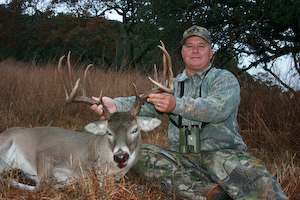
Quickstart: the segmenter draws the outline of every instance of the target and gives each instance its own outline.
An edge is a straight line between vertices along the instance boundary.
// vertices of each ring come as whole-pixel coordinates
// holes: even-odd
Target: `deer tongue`
[[[121,168],[126,166],[127,165],[127,161],[129,157],[128,153],[122,153],[124,152],[120,153],[114,155],[114,159],[118,166],[119,167]]]

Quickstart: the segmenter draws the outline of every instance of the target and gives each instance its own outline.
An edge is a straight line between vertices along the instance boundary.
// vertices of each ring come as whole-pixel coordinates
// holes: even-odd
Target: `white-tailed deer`
[[[104,171],[109,175],[113,173],[124,174],[136,163],[140,155],[142,140],[140,130],[149,131],[160,125],[161,121],[155,118],[143,117],[137,116],[140,108],[142,104],[150,93],[155,93],[164,92],[173,93],[174,88],[170,57],[162,42],[161,48],[164,53],[164,68],[163,75],[164,79],[161,86],[157,81],[152,80],[158,87],[140,96],[135,87],[136,95],[136,100],[135,105],[130,112],[118,112],[111,114],[101,100],[97,102],[86,96],[86,76],[89,65],[86,69],[83,80],[83,96],[77,96],[77,92],[80,80],[79,78],[73,88],[72,82],[72,76],[70,64],[70,54],[68,54],[67,63],[69,70],[69,80],[71,87],[71,91],[68,91],[63,76],[61,67],[64,56],[59,59],[58,69],[61,80],[66,96],[67,103],[77,102],[81,102],[89,104],[102,104],[106,120],[89,124],[84,128],[93,134],[72,131],[57,127],[37,127],[33,128],[17,127],[9,128],[0,135],[0,173],[12,169],[19,169],[30,179],[34,180],[37,188],[50,177],[52,183],[68,182],[73,179],[89,175],[89,170],[94,169],[100,173]],[[164,84],[166,79],[167,67],[166,63],[168,63],[169,73],[169,87]],[[28,189],[36,188],[21,184],[17,184]]]

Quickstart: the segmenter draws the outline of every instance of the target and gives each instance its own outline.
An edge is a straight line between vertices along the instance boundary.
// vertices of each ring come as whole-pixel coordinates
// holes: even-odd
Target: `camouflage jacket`
[[[234,75],[227,70],[217,69],[210,66],[202,72],[195,73],[192,77],[186,75],[186,69],[174,79],[175,90],[174,95],[176,98],[176,105],[174,111],[168,115],[172,121],[178,122],[179,115],[182,115],[182,125],[197,125],[201,126],[202,122],[208,123],[203,129],[201,133],[201,150],[206,151],[231,148],[241,145],[246,148],[246,145],[243,141],[238,131],[239,128],[237,120],[238,109],[240,102],[240,87],[238,82]],[[136,97],[120,97],[114,99],[118,111],[127,111],[132,108]],[[179,146],[179,129],[170,121],[168,129],[168,135],[170,143],[175,147]],[[153,104],[145,102],[141,108],[139,115],[146,116],[158,116],[162,113],[157,112]],[[180,98],[180,87],[181,82],[184,82],[184,95]],[[199,97],[200,87],[201,85],[201,97]]]

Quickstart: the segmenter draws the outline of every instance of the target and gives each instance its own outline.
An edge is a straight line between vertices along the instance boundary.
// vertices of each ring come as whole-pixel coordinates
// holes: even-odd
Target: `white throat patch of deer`
[[[67,61],[69,72],[70,91],[66,86],[63,76],[62,69],[62,62],[64,56],[59,59],[58,70],[62,85],[66,95],[66,103],[78,102],[82,103],[102,105],[104,115],[106,120],[94,122],[85,126],[85,129],[92,134],[72,131],[65,129],[51,126],[30,128],[22,127],[12,127],[0,134],[0,173],[13,169],[21,170],[29,179],[35,181],[36,186],[32,187],[25,184],[14,182],[15,185],[28,189],[33,189],[39,186],[51,177],[54,184],[69,182],[76,178],[86,177],[93,168],[99,172],[106,171],[108,176],[113,173],[124,174],[137,163],[140,154],[142,141],[140,130],[150,131],[160,125],[161,121],[155,118],[138,116],[139,109],[150,93],[164,92],[173,93],[174,89],[172,67],[170,57],[163,44],[160,47],[164,53],[163,58],[164,62],[163,79],[162,84],[159,84],[157,79],[151,80],[157,87],[141,95],[139,95],[136,89],[136,101],[134,106],[131,111],[125,112],[118,112],[111,114],[102,101],[101,95],[99,103],[86,96],[86,81],[87,71],[91,65],[88,66],[83,77],[82,96],[77,96],[77,92],[80,82],[79,78],[73,87],[72,80],[72,72],[70,64],[70,53],[68,54]],[[168,80],[169,86],[165,85],[167,71],[169,75]]]

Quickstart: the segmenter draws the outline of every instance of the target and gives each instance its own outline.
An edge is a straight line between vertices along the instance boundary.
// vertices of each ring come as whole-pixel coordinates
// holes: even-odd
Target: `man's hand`
[[[176,102],[176,98],[172,95],[167,93],[157,93],[155,94],[150,94],[148,98],[147,97],[147,102],[150,102],[154,104],[157,111],[163,112],[170,113],[175,109]]]
[[[102,100],[103,103],[108,109],[112,114],[116,112],[117,112],[117,108],[115,104],[111,98],[107,97],[103,97]],[[102,105],[92,105],[90,108],[96,113],[100,115],[100,120],[105,120],[104,116],[102,115],[103,113],[103,109]],[[99,101],[99,99],[100,98],[92,97],[94,100]]]

